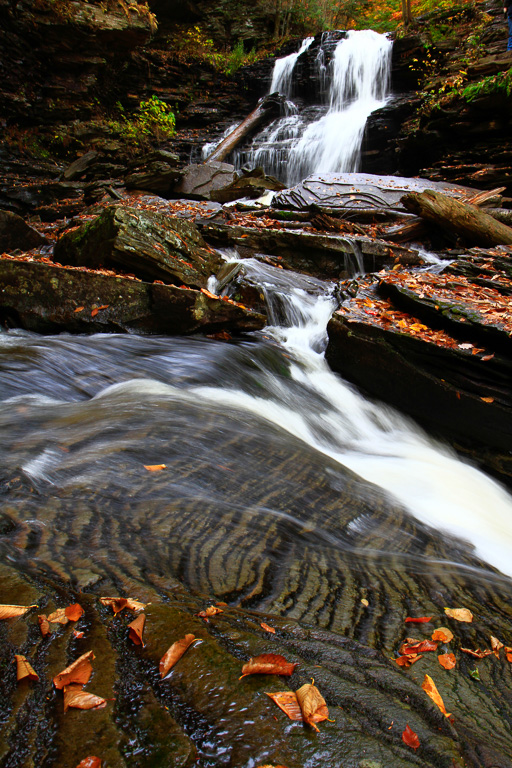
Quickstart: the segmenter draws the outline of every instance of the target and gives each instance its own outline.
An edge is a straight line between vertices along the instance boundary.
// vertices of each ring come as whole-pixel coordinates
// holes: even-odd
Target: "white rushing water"
[[[299,50],[285,57],[279,58],[275,61],[269,93],[274,93],[278,92],[283,95],[289,98],[291,95],[293,70],[300,55],[307,50],[313,41],[315,37],[308,37],[303,40]]]
[[[367,400],[329,369],[323,355],[326,338],[326,325],[334,307],[334,301],[325,292],[325,284],[308,277],[297,286],[297,275],[244,259],[244,270],[263,287],[269,306],[271,323],[287,314],[287,321],[267,328],[264,332],[284,346],[289,354],[292,378],[303,386],[305,392],[316,394],[314,401],[298,402],[296,392],[285,387],[277,377],[266,382],[266,390],[272,389],[272,398],[256,397],[241,390],[200,387],[195,390],[198,395],[228,408],[238,407],[255,413],[294,435],[390,493],[421,521],[468,541],[475,546],[476,555],[512,577],[512,498],[499,484],[475,468],[459,460],[450,448],[430,438],[411,421],[390,408]],[[311,407],[311,402],[321,402],[323,407]]]

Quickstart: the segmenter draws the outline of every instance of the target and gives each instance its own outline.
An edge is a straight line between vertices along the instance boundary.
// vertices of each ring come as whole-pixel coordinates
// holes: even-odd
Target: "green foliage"
[[[472,83],[465,87],[462,92],[462,96],[466,101],[470,102],[484,96],[495,94],[502,94],[508,97],[512,94],[512,70],[508,70],[491,76],[486,77],[476,83]]]
[[[111,120],[107,124],[110,130],[126,143],[129,147],[136,148],[149,143],[153,140],[160,142],[171,138],[175,132],[175,115],[171,107],[154,95],[147,100],[140,102],[138,109],[131,117],[125,115],[123,107],[118,103],[116,107],[120,118]]]
[[[171,50],[174,56],[183,62],[188,63],[198,61],[208,64],[215,69],[229,75],[233,74],[242,66],[253,63],[265,54],[254,49],[246,53],[242,41],[238,41],[232,50],[218,50],[212,40],[199,25],[196,25],[179,31],[171,41]]]

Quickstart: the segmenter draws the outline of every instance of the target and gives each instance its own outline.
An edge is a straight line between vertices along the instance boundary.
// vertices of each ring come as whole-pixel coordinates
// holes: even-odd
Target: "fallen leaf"
[[[30,664],[24,655],[15,654],[15,658],[17,666],[17,682],[28,677],[31,680],[35,681],[39,680],[39,677]]]
[[[64,714],[68,708],[76,708],[84,710],[95,709],[100,709],[105,707],[107,703],[106,699],[82,690],[82,685],[73,684],[64,686]]]
[[[405,744],[415,750],[419,748],[420,744],[419,738],[415,732],[410,728],[408,724],[407,724],[402,734],[402,739]]]
[[[420,617],[416,618],[408,617],[405,619],[405,623],[424,623],[432,621],[432,617]]]
[[[32,608],[37,607],[37,605],[24,606],[14,605],[0,605],[0,620],[1,620],[19,617],[23,615]]]
[[[95,308],[91,311],[91,317],[95,317],[101,309],[102,310],[108,308],[109,305],[102,305],[102,306]]]
[[[456,665],[456,659],[454,653],[443,654],[438,656],[438,662],[444,669],[448,670],[454,668]]]
[[[100,758],[93,756],[89,756],[81,761],[76,768],[101,768],[102,762]]]
[[[92,673],[92,666],[91,662],[95,657],[93,651],[88,651],[80,657],[74,662],[53,678],[53,683],[57,689],[61,689],[68,685],[75,684],[85,685],[89,680]]]
[[[510,647],[504,646],[504,648],[507,660],[508,661],[512,663],[512,647]]]
[[[99,597],[100,601],[103,605],[112,607],[113,611],[115,615],[120,612],[125,608],[136,612],[145,608],[147,604],[145,604],[137,600],[131,598],[117,597]]]
[[[263,654],[252,658],[243,665],[241,679],[247,675],[258,674],[274,674],[286,676],[290,676],[298,664],[289,662],[281,655],[277,654]]]
[[[78,639],[79,639],[83,638],[85,633],[82,631],[73,630],[73,636]]]
[[[492,403],[494,402],[494,398],[492,397],[480,397],[481,400],[487,403]]]
[[[145,645],[143,641],[143,634],[145,622],[146,619],[145,614],[140,614],[137,618],[128,625],[129,635],[129,639],[136,645],[142,645],[143,648]]]
[[[48,622],[53,623],[59,623],[63,625],[67,624],[70,621],[66,615],[66,608],[60,608],[48,615],[47,618]]]
[[[149,471],[152,472],[160,471],[166,468],[168,466],[165,464],[156,464],[154,465],[144,465],[144,468]]]
[[[47,636],[50,632],[50,627],[46,615],[39,615],[38,617],[38,621],[41,633],[43,637]]]
[[[449,608],[445,607],[444,610],[446,615],[456,620],[461,622],[465,622],[469,623],[473,621],[473,615],[468,609],[462,608],[459,609],[455,608]]]
[[[80,307],[75,308],[74,313],[76,313],[80,312],[84,310],[84,307],[82,306],[78,306]]]
[[[201,288],[201,292],[207,296],[208,297],[214,299],[219,299],[220,297],[204,288]]]
[[[270,633],[275,634],[276,630],[272,627],[263,622],[261,622],[260,625],[264,630]]]
[[[164,678],[169,671],[182,656],[196,639],[194,634],[186,634],[185,637],[172,644],[160,661],[159,668],[161,678]]]
[[[83,608],[77,602],[65,608],[65,614],[69,621],[77,621],[84,613]]]
[[[447,713],[442,697],[441,697],[433,680],[429,675],[425,675],[425,677],[421,687],[425,692],[432,700],[436,704],[440,710],[446,717],[450,717],[451,713]]]
[[[504,644],[499,640],[495,637],[491,635],[490,637],[491,643],[491,648],[496,658],[499,658],[499,650],[504,647]]]
[[[223,612],[222,609],[212,605],[206,609],[195,614],[198,617],[200,617],[208,621],[209,618],[215,615]]]
[[[491,650],[483,650],[483,651],[479,649],[473,650],[466,648],[460,648],[461,651],[470,655],[476,658],[481,659],[486,657],[492,654],[494,652]]]
[[[469,674],[472,678],[478,680],[476,681],[480,681],[480,679],[479,670],[475,668],[475,669],[469,671]]]
[[[482,356],[481,359],[483,361],[487,361],[491,360],[494,356],[494,354],[488,354],[490,355]]]
[[[363,606],[367,607],[369,606],[369,602],[366,598],[362,598],[361,601],[360,601]]]
[[[400,666],[407,668],[411,666],[417,661],[424,656],[421,654],[405,654],[407,655],[402,655],[395,659],[395,662]]]
[[[431,640],[425,639],[427,640],[420,641],[413,644],[409,644],[405,642],[401,645],[399,651],[401,655],[407,655],[428,652],[432,651],[436,651],[438,647],[438,643]]]
[[[272,693],[266,693],[288,717],[293,721],[303,721],[303,718],[300,706],[296,695],[294,691],[284,691],[286,692]]]
[[[319,690],[313,683],[307,683],[302,686],[296,692],[297,699],[302,712],[303,720],[318,732],[319,730],[316,723],[329,719],[328,709],[326,703]]]
[[[432,634],[432,640],[443,643],[447,643],[451,641],[454,636],[452,632],[448,628],[442,627],[435,630]]]

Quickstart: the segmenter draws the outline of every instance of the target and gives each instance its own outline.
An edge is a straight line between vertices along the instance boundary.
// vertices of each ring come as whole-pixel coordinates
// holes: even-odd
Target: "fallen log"
[[[419,216],[397,227],[393,227],[385,233],[386,239],[396,242],[406,242],[420,237],[425,234],[425,225],[423,220]],[[500,187],[492,190],[486,190],[478,193],[464,200],[465,203],[480,206],[498,196],[506,187]],[[493,217],[499,220],[505,220],[492,213]]]
[[[204,162],[219,161],[223,161],[239,143],[263,123],[268,121],[278,114],[283,103],[283,97],[275,93],[260,99],[256,108],[224,139],[220,143],[212,153],[208,157]]]
[[[421,193],[408,193],[401,198],[401,202],[408,211],[418,214],[422,218],[435,224],[449,232],[458,234],[473,245],[491,246],[501,244],[512,244],[512,228],[496,220],[488,214],[478,209],[475,205],[467,204],[433,190],[426,190]]]

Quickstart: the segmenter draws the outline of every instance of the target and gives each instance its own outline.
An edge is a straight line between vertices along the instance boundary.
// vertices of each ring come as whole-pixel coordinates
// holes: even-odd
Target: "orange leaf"
[[[91,311],[91,317],[95,317],[101,309],[102,310],[108,308],[109,305],[102,305],[102,306],[95,308]]]
[[[264,630],[270,633],[275,634],[276,630],[272,627],[263,622],[261,622],[260,625]]]
[[[205,610],[199,612],[195,615],[204,619],[207,621],[210,617],[223,612],[222,609],[212,605]]]
[[[129,633],[129,637],[135,645],[142,645],[143,648],[145,645],[143,641],[143,634],[145,622],[146,619],[145,614],[140,614],[137,618],[128,625]]]
[[[56,688],[61,689],[74,683],[84,685],[88,682],[92,673],[92,667],[91,660],[95,659],[93,651],[89,651],[81,656],[74,662],[53,678],[53,682]]]
[[[50,627],[46,615],[39,615],[38,617],[38,621],[41,633],[43,637],[47,636],[50,632]]]
[[[18,617],[23,615],[32,608],[37,607],[36,605],[25,606],[13,605],[0,605],[0,620],[8,619]]]
[[[263,654],[252,658],[248,662],[243,665],[241,679],[247,675],[258,674],[274,674],[288,676],[292,674],[297,664],[289,662],[281,655],[277,654]]]
[[[415,750],[419,748],[420,744],[419,738],[415,732],[410,728],[408,724],[407,724],[402,734],[402,739],[405,744]]]
[[[85,633],[82,631],[73,630],[73,636],[78,639],[79,639],[83,638]]]
[[[406,655],[428,652],[437,650],[438,643],[434,642],[431,640],[425,639],[427,640],[420,641],[413,644],[409,644],[406,642],[403,643],[400,648],[400,653]]]
[[[445,607],[444,610],[446,615],[458,621],[463,622],[469,623],[473,621],[473,615],[468,609],[462,608],[458,609],[450,608]]]
[[[453,633],[448,628],[442,627],[435,630],[432,634],[432,640],[437,642],[446,643],[450,642],[453,638]]]
[[[115,615],[125,608],[136,612],[145,608],[146,604],[132,598],[116,597],[99,597],[100,601],[103,605],[112,607],[113,611]]]
[[[208,297],[214,299],[219,299],[220,297],[218,295],[214,294],[206,289],[205,288],[201,288],[201,292],[207,296]]]
[[[416,618],[408,617],[405,619],[405,623],[424,623],[432,621],[432,617],[420,617]]]
[[[425,675],[425,677],[421,687],[438,707],[443,714],[447,717],[451,717],[451,713],[447,713],[442,697],[441,697],[433,680],[429,675]]]
[[[17,665],[17,682],[28,677],[31,680],[35,681],[39,680],[39,677],[30,664],[24,655],[15,654],[15,658]]]
[[[483,651],[479,649],[473,650],[466,648],[460,648],[461,651],[470,655],[476,658],[481,659],[486,657],[492,654],[494,652],[491,650],[483,650]]]
[[[80,312],[84,310],[84,307],[82,306],[78,306],[80,307],[75,308],[74,313],[76,313]]]
[[[494,402],[494,398],[492,397],[480,397],[481,400],[487,403],[492,403]]]
[[[70,621],[66,615],[66,608],[60,608],[48,615],[47,618],[48,622],[53,623],[59,623],[63,625],[67,624]]]
[[[497,659],[498,657],[499,659],[499,650],[504,647],[504,644],[499,640],[495,637],[491,635],[490,637],[492,650]]]
[[[165,464],[156,464],[154,465],[144,465],[145,469],[151,472],[154,472],[162,470],[166,468],[168,466]]]
[[[80,685],[73,684],[64,686],[64,714],[70,707],[84,710],[95,709],[100,709],[105,707],[107,702],[106,699],[82,690],[82,686]]]
[[[102,762],[100,758],[93,756],[89,756],[81,761],[76,768],[101,768]]]
[[[306,683],[296,691],[297,700],[301,709],[304,721],[317,731],[319,730],[315,723],[328,719],[329,714],[326,703],[319,690],[314,684]]]
[[[411,666],[423,656],[422,654],[407,654],[398,657],[394,660],[398,665],[407,668]]]
[[[438,662],[444,669],[448,670],[454,668],[456,665],[456,659],[454,653],[443,654],[438,656]]]
[[[508,661],[512,663],[512,647],[508,647],[506,646],[504,647],[507,660]]]
[[[186,634],[185,637],[177,641],[169,648],[160,661],[159,668],[161,678],[164,678],[169,671],[182,656],[196,639],[193,634]]]
[[[69,621],[77,621],[84,613],[83,608],[77,602],[65,608],[65,614]]]
[[[294,691],[284,691],[286,692],[274,693],[266,693],[290,719],[294,721],[303,721],[302,711],[298,702],[297,697]]]

